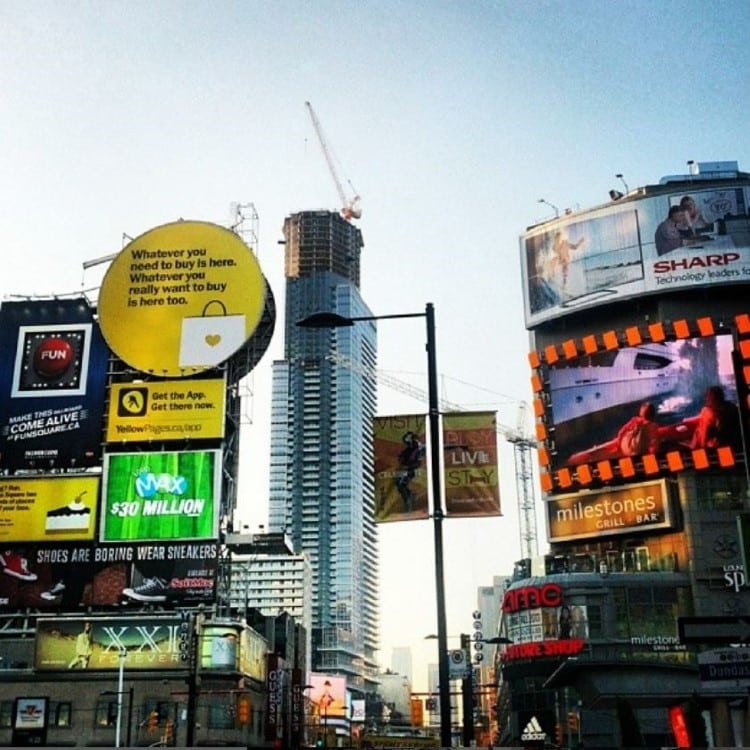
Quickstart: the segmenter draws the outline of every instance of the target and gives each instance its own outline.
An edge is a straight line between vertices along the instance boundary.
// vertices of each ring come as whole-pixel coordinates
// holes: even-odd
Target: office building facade
[[[747,746],[750,730],[744,661],[750,659],[748,648],[731,648],[732,632],[718,633],[719,622],[739,622],[750,610],[750,594],[745,579],[743,542],[738,523],[748,514],[748,400],[750,377],[750,310],[747,299],[750,270],[750,177],[731,162],[691,164],[690,174],[671,176],[623,195],[613,190],[609,203],[531,226],[521,238],[527,325],[533,337],[532,365],[540,465],[550,551],[542,560],[520,560],[503,598],[500,633],[510,640],[495,663],[503,682],[498,702],[498,744],[536,746],[546,741],[569,747]],[[708,618],[704,636],[689,638],[683,628],[696,618]]]
[[[313,571],[309,595],[312,605],[312,671],[345,675],[348,689],[362,695],[377,687],[375,653],[378,646],[377,580],[378,568],[377,533],[374,518],[373,467],[371,428],[377,396],[373,373],[376,355],[376,328],[371,320],[348,327],[317,329],[300,328],[295,323],[314,313],[325,312],[347,317],[371,316],[359,290],[361,231],[332,211],[311,211],[290,215],[284,223],[286,292],[284,359],[273,363],[273,386],[269,501],[269,531],[287,534],[295,551],[304,553]]]

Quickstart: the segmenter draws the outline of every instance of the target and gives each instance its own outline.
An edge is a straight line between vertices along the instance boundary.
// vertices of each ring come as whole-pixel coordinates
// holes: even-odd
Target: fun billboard
[[[10,470],[85,467],[98,465],[101,458],[101,430],[108,352],[91,307],[82,299],[13,302],[4,302],[0,308],[0,469]]]

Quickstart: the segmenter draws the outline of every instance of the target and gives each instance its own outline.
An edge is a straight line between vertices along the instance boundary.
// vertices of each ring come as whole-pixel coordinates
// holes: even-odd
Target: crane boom
[[[360,196],[356,194],[348,200],[340,180],[328,145],[318,118],[310,102],[306,100],[305,105],[309,114],[322,151],[335,185],[341,204],[341,214],[345,219],[360,218],[361,214],[361,210],[359,207]],[[354,188],[349,181],[350,187]]]

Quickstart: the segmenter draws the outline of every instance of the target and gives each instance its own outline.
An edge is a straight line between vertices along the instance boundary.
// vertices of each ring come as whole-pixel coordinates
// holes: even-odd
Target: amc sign
[[[553,608],[562,605],[562,589],[558,584],[549,583],[541,586],[529,586],[508,590],[504,595],[502,605],[502,611],[507,614],[523,610],[543,608]]]

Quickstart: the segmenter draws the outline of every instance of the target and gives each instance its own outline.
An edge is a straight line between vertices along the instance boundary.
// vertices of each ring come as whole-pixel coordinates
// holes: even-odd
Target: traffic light
[[[318,736],[316,739],[315,746],[317,748],[323,748],[325,744],[325,740],[322,736]]]
[[[411,727],[422,727],[424,722],[424,717],[423,713],[424,709],[424,704],[420,698],[411,698],[410,703],[410,711]]]
[[[555,725],[554,741],[557,746],[561,746],[563,743],[563,724],[559,723]]]
[[[670,724],[677,747],[684,748],[707,748],[706,725],[702,715],[701,707],[697,698],[693,697],[681,704],[670,707],[668,712]]]
[[[241,725],[246,725],[250,723],[250,717],[252,705],[250,695],[242,693],[237,696],[236,703],[236,709],[237,723]]]
[[[691,744],[684,713],[682,707],[678,705],[669,708],[668,713],[670,726],[678,748],[689,748]]]
[[[567,722],[569,730],[573,732],[578,732],[579,728],[579,720],[580,722],[579,714],[575,711],[570,711],[567,715]]]

